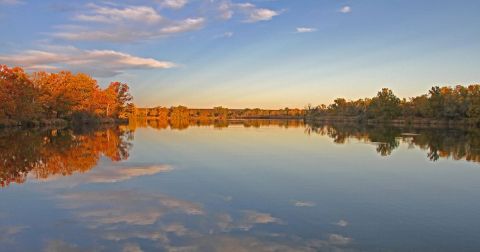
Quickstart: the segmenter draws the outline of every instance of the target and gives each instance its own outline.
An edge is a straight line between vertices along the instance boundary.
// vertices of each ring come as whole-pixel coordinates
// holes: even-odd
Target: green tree
[[[393,94],[392,90],[387,88],[383,88],[380,92],[377,93],[377,96],[372,99],[367,109],[368,116],[372,118],[391,119],[398,117],[401,113],[401,109],[400,104],[401,100]]]

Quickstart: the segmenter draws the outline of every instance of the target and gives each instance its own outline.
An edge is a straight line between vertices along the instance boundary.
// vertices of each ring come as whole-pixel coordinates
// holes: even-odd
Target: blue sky
[[[31,70],[58,71],[62,69],[86,72],[95,76],[103,86],[114,80],[129,83],[138,106],[168,106],[181,104],[193,107],[229,106],[238,108],[251,107],[279,108],[284,107],[302,107],[308,103],[315,104],[328,103],[338,96],[353,99],[374,96],[381,87],[391,87],[399,97],[408,97],[423,93],[433,86],[480,83],[480,1],[406,0],[258,0],[243,1],[233,0],[168,0],[118,1],[0,0],[0,64],[19,65]]]

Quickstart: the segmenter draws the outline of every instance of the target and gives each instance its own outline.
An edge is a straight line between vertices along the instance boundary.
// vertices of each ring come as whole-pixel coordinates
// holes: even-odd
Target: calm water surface
[[[475,131],[374,128],[356,126],[308,125],[295,121],[247,121],[210,124],[206,122],[179,122],[143,121],[115,128],[99,129],[16,131],[0,131],[0,251],[480,251],[480,133]]]

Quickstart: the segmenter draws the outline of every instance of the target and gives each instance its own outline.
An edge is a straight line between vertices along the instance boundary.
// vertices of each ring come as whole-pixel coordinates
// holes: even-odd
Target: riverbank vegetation
[[[292,109],[287,107],[283,109],[275,109],[277,110],[256,108],[252,109],[248,108],[242,109],[233,109],[222,107],[216,107],[209,109],[204,109],[190,108],[183,106],[176,106],[168,108],[166,107],[142,108],[130,108],[129,111],[134,111],[134,117],[140,118],[161,119],[183,120],[200,119],[198,120],[207,119],[216,119],[220,120],[233,119],[303,119],[305,110],[296,108]]]
[[[31,126],[57,124],[63,124],[71,121],[80,123],[111,122],[117,119],[127,117],[127,105],[132,100],[128,85],[120,82],[112,82],[105,89],[100,88],[95,79],[85,73],[72,73],[68,71],[62,71],[57,73],[37,72],[29,74],[19,67],[10,68],[5,65],[0,65],[0,127],[11,126]]]
[[[434,86],[425,94],[407,99],[401,99],[394,94],[392,90],[385,88],[378,92],[376,97],[348,101],[343,98],[339,98],[335,99],[333,104],[314,107],[308,106],[306,113],[306,118],[312,120],[342,120],[365,121],[369,120],[374,122],[383,121],[390,121],[396,123],[434,123],[465,124],[479,126],[480,120],[480,85],[475,85],[463,86],[460,85],[453,87],[446,86],[442,87]]]

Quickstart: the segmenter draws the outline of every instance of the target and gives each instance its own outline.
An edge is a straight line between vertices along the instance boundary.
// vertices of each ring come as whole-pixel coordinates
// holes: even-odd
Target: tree
[[[106,116],[112,116],[117,117],[122,113],[126,112],[126,106],[133,98],[129,92],[129,87],[127,84],[118,82],[112,82],[105,90],[107,99],[106,104]]]
[[[213,108],[214,112],[214,116],[222,119],[226,119],[228,116],[229,111],[228,108],[224,108],[220,106],[219,107],[215,107]]]
[[[400,99],[394,95],[393,91],[387,88],[383,88],[380,92],[377,93],[377,96],[372,99],[367,109],[367,112],[370,117],[374,118],[391,119],[395,118],[399,116],[401,112],[400,103]]]
[[[4,117],[11,119],[25,120],[29,118],[34,118],[38,116],[38,106],[35,105],[39,102],[35,99],[38,95],[38,90],[25,72],[21,68],[17,67],[11,69],[4,65],[0,65],[0,117]]]

